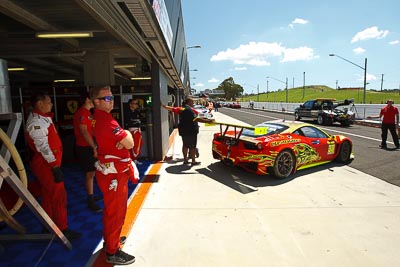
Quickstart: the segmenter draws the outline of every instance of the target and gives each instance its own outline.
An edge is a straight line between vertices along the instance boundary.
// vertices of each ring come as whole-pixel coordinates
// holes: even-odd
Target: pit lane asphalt
[[[338,124],[330,126],[322,126],[322,128],[331,134],[340,134],[345,135],[351,138],[353,142],[353,150],[355,154],[355,160],[349,164],[349,166],[383,180],[394,185],[400,186],[400,173],[399,169],[400,157],[400,150],[395,149],[390,132],[388,135],[388,149],[384,150],[379,148],[381,141],[381,133],[379,121],[363,120],[357,120],[356,123],[348,127],[343,127]],[[240,109],[220,108],[219,112],[235,118],[235,119],[246,122],[253,125],[269,120],[278,119],[282,119],[293,120],[295,116],[291,113],[271,112],[263,110],[249,109],[244,108]],[[309,121],[304,121],[312,124],[315,122]]]
[[[300,171],[286,179],[278,180],[269,176],[258,176],[233,167],[228,167],[212,158],[211,143],[213,134],[219,131],[219,126],[209,126],[201,125],[198,141],[201,165],[192,167],[182,164],[181,139],[178,135],[167,154],[173,158],[164,163],[144,202],[126,242],[123,250],[136,256],[136,262],[131,266],[162,267],[176,267],[187,266],[191,267],[296,266],[340,266],[344,267],[365,266],[400,266],[398,254],[400,247],[400,188],[357,170],[349,166],[337,164],[327,164]],[[239,124],[238,120],[218,112],[214,116],[219,121]]]

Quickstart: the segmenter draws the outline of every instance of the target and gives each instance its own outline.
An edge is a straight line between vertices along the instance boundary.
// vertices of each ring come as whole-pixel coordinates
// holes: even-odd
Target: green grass
[[[303,87],[288,89],[288,102],[296,103],[303,102],[307,100],[318,98],[334,98],[337,100],[342,100],[346,99],[353,98],[355,103],[363,103],[363,89],[357,90],[339,90],[333,89],[329,87],[320,85],[314,85],[312,86],[306,86],[304,92],[304,99],[303,96]],[[400,103],[400,93],[395,91],[386,91],[380,92],[366,90],[366,104],[380,104],[384,103],[389,99],[393,99],[395,103]],[[253,100],[257,102],[286,102],[286,93],[284,89],[279,91],[276,91],[268,93],[260,93],[258,98],[256,94],[254,95],[247,95],[237,100],[248,101]]]

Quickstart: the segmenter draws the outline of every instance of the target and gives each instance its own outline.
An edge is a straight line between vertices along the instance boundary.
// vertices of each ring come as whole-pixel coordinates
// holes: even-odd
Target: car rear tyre
[[[351,145],[349,141],[344,141],[340,147],[340,149],[338,157],[335,159],[339,162],[343,163],[347,163],[350,161],[351,151]]]
[[[298,121],[301,119],[301,118],[298,112],[295,112],[294,117],[295,115],[295,120]]]
[[[285,178],[289,176],[293,171],[295,166],[295,158],[291,151],[289,150],[282,150],[278,155],[275,160],[274,166],[273,166],[271,170],[271,174],[277,178]]]
[[[325,121],[322,115],[318,115],[317,122],[319,125],[324,125],[324,121]]]

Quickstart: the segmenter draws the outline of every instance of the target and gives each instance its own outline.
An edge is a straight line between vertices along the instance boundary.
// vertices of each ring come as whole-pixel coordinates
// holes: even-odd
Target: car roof
[[[319,101],[325,101],[323,100],[330,101],[336,101],[336,99],[334,98],[318,98],[314,100]]]

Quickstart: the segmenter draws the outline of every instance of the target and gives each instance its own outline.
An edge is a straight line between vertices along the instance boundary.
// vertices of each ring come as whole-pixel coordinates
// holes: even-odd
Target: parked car
[[[193,108],[199,113],[207,113],[208,111],[206,107],[202,105],[194,105]]]
[[[296,108],[294,114],[295,120],[299,120],[308,119],[316,120],[319,125],[331,125],[336,122],[338,122],[343,126],[348,126],[354,122],[355,118],[355,113],[347,109],[340,109],[337,107],[353,104],[353,99],[349,99],[341,101],[336,101],[336,99],[330,98],[317,98],[319,99],[305,101],[305,103]]]
[[[228,104],[228,107],[231,108],[241,108],[241,105],[237,102],[232,102]]]
[[[212,149],[213,157],[228,165],[241,167],[248,171],[258,174],[270,174],[278,178],[285,178],[298,170],[318,165],[336,160],[343,163],[347,163],[354,158],[352,151],[352,140],[342,135],[330,135],[318,127],[313,125],[301,122],[277,120],[279,121],[270,121],[254,126],[243,126],[220,123],[225,126],[225,130],[220,127],[220,132],[214,134],[212,145]]]

